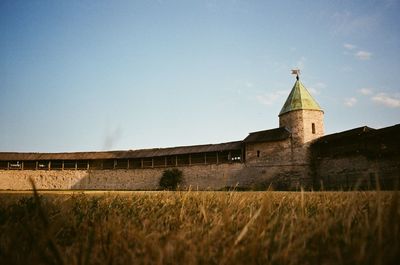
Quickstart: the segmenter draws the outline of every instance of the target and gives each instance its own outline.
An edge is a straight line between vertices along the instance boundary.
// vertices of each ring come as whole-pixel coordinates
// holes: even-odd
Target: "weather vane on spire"
[[[291,72],[291,74],[296,75],[296,79],[299,80],[300,70],[301,69],[292,69]]]

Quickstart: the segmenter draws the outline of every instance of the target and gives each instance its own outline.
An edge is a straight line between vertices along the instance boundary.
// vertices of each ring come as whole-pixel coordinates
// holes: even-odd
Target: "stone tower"
[[[286,127],[292,134],[292,138],[294,146],[301,146],[311,141],[324,135],[324,112],[308,91],[300,81],[297,72],[296,81],[286,101],[279,114],[279,127]]]

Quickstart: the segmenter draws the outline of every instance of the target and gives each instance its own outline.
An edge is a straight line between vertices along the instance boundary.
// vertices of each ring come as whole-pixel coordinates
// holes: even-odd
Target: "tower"
[[[286,127],[292,134],[293,144],[299,146],[300,146],[324,135],[324,124],[323,120],[324,116],[324,112],[305,87],[299,80],[299,70],[292,70],[292,74],[296,74],[296,81],[288,97],[279,114],[279,127]]]

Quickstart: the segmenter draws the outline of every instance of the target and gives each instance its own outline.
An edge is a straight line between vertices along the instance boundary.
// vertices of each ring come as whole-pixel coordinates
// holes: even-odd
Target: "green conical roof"
[[[299,80],[298,77],[286,101],[279,114],[279,116],[285,113],[296,110],[318,110],[322,111],[321,107],[319,105],[304,86]]]

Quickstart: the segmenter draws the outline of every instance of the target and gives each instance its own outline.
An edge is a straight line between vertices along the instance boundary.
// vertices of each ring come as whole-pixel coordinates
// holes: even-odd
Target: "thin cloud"
[[[344,46],[343,47],[349,50],[352,50],[356,48],[356,46],[352,44],[346,43],[342,45]]]
[[[369,88],[361,88],[360,90],[359,88],[359,93],[361,93],[363,95],[372,95],[373,93],[373,89]]]
[[[362,60],[367,60],[371,59],[372,54],[371,52],[359,49],[358,49],[356,45],[348,43],[346,43],[342,45],[345,49],[344,54],[347,55],[354,55],[357,59]]]
[[[312,95],[319,95],[320,93],[320,91],[314,87],[309,87],[308,90]]]
[[[332,15],[333,23],[332,32],[336,35],[342,35],[365,34],[374,31],[379,23],[379,15],[372,15],[354,16],[351,12],[346,11],[342,12],[338,12]]]
[[[349,107],[353,107],[358,101],[356,98],[352,97],[348,98],[347,97],[344,101],[345,106]]]
[[[314,95],[318,95],[322,92],[320,91],[324,89],[328,86],[324,83],[322,82],[318,82],[308,88],[309,92]]]
[[[281,101],[281,100],[287,93],[287,91],[274,91],[276,92],[261,94],[263,95],[257,95],[256,98],[257,101],[262,104],[265,105],[269,106],[273,104],[279,100]]]
[[[373,96],[372,96],[371,100],[378,104],[391,108],[400,108],[400,97],[396,96],[391,96],[385,93],[379,93]]]
[[[355,54],[356,57],[361,60],[369,60],[371,58],[372,54],[372,53],[365,51],[361,50],[356,53]]]
[[[376,89],[370,88],[362,88],[358,90],[361,94],[369,97],[371,101],[372,101],[377,104],[382,105],[386,107],[393,108],[400,108],[400,94],[397,94],[391,95],[387,93],[383,92],[379,92],[375,93]]]

